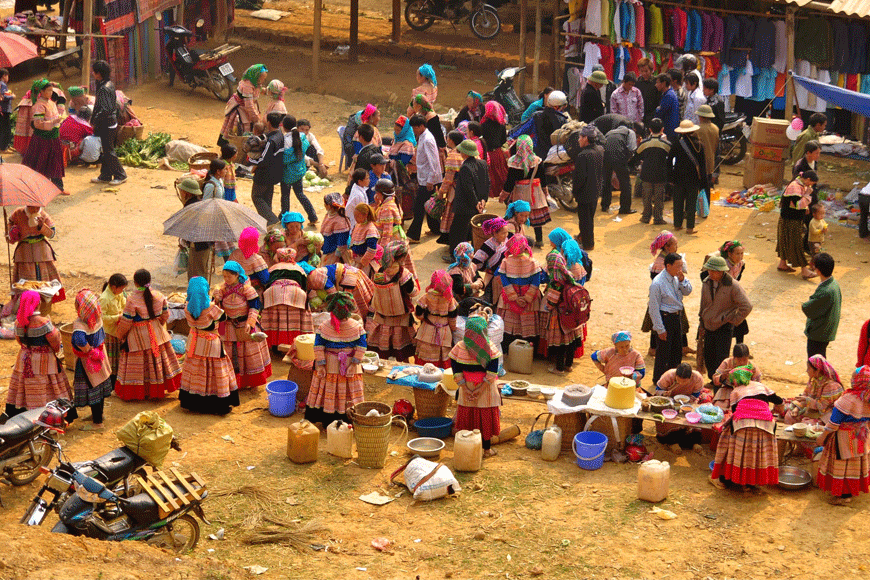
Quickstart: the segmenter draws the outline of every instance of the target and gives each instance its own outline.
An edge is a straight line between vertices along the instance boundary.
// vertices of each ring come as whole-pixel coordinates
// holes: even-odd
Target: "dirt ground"
[[[259,565],[269,569],[260,578],[377,579],[504,578],[864,578],[870,551],[865,540],[868,499],[860,497],[848,507],[832,508],[819,490],[790,493],[773,488],[757,496],[719,491],[708,485],[710,452],[677,455],[647,439],[656,458],[672,462],[670,496],[661,506],[678,514],[674,521],[661,521],[635,496],[636,465],[609,463],[594,473],[580,470],[564,452],[556,463],[545,463],[518,440],[502,445],[479,473],[457,474],[464,491],[459,496],[430,503],[413,503],[407,493],[384,507],[372,507],[356,498],[372,491],[399,493],[388,486],[389,474],[406,460],[401,445],[382,471],[370,471],[322,452],[317,463],[295,466],[285,456],[286,426],[301,418],[279,419],[268,415],[265,388],[241,393],[242,406],[225,418],[198,416],[180,410],[175,394],[162,401],[127,403],[112,398],[107,409],[108,432],[97,434],[81,431],[76,424],[64,437],[66,451],[75,461],[96,457],[117,445],[113,431],[140,410],[157,409],[176,430],[184,450],[168,457],[181,468],[197,471],[214,490],[254,485],[271,491],[275,500],[264,506],[248,497],[211,498],[204,509],[215,525],[203,527],[203,540],[194,552],[181,559],[144,547],[50,537],[51,516],[42,530],[19,530],[16,523],[43,479],[19,489],[3,486],[0,537],[7,547],[0,559],[0,579],[48,578],[75,569],[79,578],[182,578],[210,580],[247,576],[244,566]],[[95,288],[113,272],[150,268],[157,287],[166,292],[184,287],[186,280],[172,276],[176,240],[162,236],[162,222],[179,208],[169,172],[129,169],[130,180],[115,191],[89,184],[95,169],[71,168],[65,181],[73,196],[57,199],[47,208],[57,224],[56,252],[69,297],[80,287]],[[794,395],[805,386],[802,303],[816,284],[775,270],[776,214],[715,206],[693,236],[680,235],[680,252],[686,252],[693,284],[704,256],[728,239],[742,239],[747,250],[744,284],[755,307],[749,318],[751,349],[771,386],[781,394]],[[595,266],[589,289],[594,300],[586,353],[608,346],[611,333],[624,328],[634,331],[636,346],[645,353],[648,338],[640,333],[648,286],[649,244],[659,231],[630,216],[597,215]],[[290,90],[286,106],[298,117],[309,117],[329,159],[337,165],[339,147],[335,127],[366,102],[404,102],[414,84],[414,64],[370,57],[353,66],[335,56],[325,58],[324,95]],[[148,130],[165,131],[207,146],[215,142],[224,105],[202,92],[167,87],[165,79],[128,91]],[[835,257],[844,300],[838,339],[829,347],[830,360],[844,377],[854,364],[857,336],[866,314],[868,245],[851,229],[832,224],[828,249]],[[246,546],[240,542],[252,517],[261,512],[326,527],[307,542],[329,549],[296,551],[284,545]],[[248,43],[232,62],[237,70],[261,61],[290,87],[306,86],[310,51]],[[439,71],[439,102],[459,105],[469,88],[478,88],[488,71]],[[545,384],[594,383],[600,375],[587,357],[563,380],[544,373],[545,361],[537,361],[531,380]],[[519,424],[525,435],[544,404],[508,399],[502,409],[502,424]],[[827,158],[822,179],[849,189],[864,164]],[[423,280],[442,264],[432,235],[412,251]],[[400,387],[382,390],[369,383],[365,398],[389,403],[412,394]],[[0,343],[0,382],[7,380],[17,350],[12,342]],[[740,167],[728,169],[720,189],[725,193],[740,186]],[[575,217],[559,209],[551,225],[577,232]],[[51,315],[57,324],[73,320],[72,300],[65,301]],[[376,552],[369,543],[380,536],[395,542],[388,553]],[[686,301],[694,332],[699,299],[697,290]],[[250,182],[239,183],[239,200],[250,206]],[[227,532],[223,542],[204,539],[222,526]],[[274,377],[286,377],[287,366],[275,359]],[[14,78],[13,88],[20,96],[28,83]],[[442,457],[452,467],[452,440]],[[4,156],[4,162],[18,162],[15,154]]]

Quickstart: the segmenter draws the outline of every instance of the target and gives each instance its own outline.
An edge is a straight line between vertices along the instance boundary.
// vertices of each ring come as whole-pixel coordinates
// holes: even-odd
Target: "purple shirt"
[[[634,85],[630,91],[625,91],[622,85],[612,93],[610,101],[611,113],[620,114],[636,122],[642,122],[644,114],[644,103],[642,95],[639,89]]]

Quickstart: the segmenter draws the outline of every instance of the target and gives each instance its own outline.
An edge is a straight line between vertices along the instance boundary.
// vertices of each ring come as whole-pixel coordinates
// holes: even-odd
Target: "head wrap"
[[[467,96],[472,97],[472,98],[477,105],[479,105],[479,104],[482,99],[482,95],[479,93],[472,90],[470,90],[467,94]]]
[[[68,86],[68,92],[71,97],[84,96],[85,92],[84,88],[79,86]]]
[[[508,241],[506,255],[511,256],[518,256],[524,254],[531,255],[531,250],[527,238],[521,235],[513,235]]]
[[[369,103],[362,111],[360,117],[362,123],[367,123],[370,119],[378,110],[376,106]]]
[[[533,149],[534,147],[532,139],[529,135],[521,135],[516,142],[516,154],[510,157],[508,161],[508,166],[512,168],[519,169],[527,173],[541,162],[541,158],[535,155]]]
[[[734,385],[739,386],[748,385],[752,378],[754,367],[750,364],[735,368],[730,374],[730,377]]]
[[[427,113],[432,111],[432,105],[428,101],[422,94],[417,94],[411,102],[411,106],[420,105],[423,110],[423,112]]]
[[[555,228],[548,236],[549,240],[555,244],[565,259],[566,263],[569,268],[573,267],[576,263],[581,263],[583,256],[583,252],[576,240],[568,234],[568,232],[561,228]]]
[[[453,298],[452,285],[452,278],[447,274],[445,270],[435,270],[431,277],[430,284],[426,289],[427,292],[431,290],[438,293],[449,301]]]
[[[331,285],[327,286],[330,282],[328,278],[326,269],[321,267],[313,269],[308,275],[308,289],[318,290],[329,289],[333,287]]]
[[[338,192],[331,192],[324,195],[324,203],[328,206],[336,209],[344,207],[343,200],[343,196]]]
[[[856,396],[866,403],[870,401],[870,366],[864,365],[865,366],[858,367],[852,377],[852,385],[848,392]]]
[[[394,143],[398,143],[406,141],[416,146],[416,138],[410,125],[408,117],[401,116],[397,119],[395,124],[401,126],[401,129],[397,134],[394,130]]]
[[[267,86],[267,91],[272,98],[276,100],[283,100],[283,96],[287,89],[282,81],[277,79],[273,79]]]
[[[530,204],[524,200],[518,200],[509,204],[506,210],[505,214],[504,219],[508,220],[514,217],[516,214],[524,212],[530,212],[531,210]],[[524,225],[530,225],[530,221],[528,217]]]
[[[304,219],[301,213],[297,212],[288,212],[283,213],[281,217],[281,223],[286,227],[290,223],[304,223]]]
[[[547,272],[550,278],[550,282],[560,284],[564,286],[576,284],[572,274],[568,271],[565,259],[559,252],[549,252],[546,257]]]
[[[469,352],[473,354],[480,365],[485,367],[489,364],[493,357],[494,348],[489,341],[487,323],[486,319],[480,316],[469,316],[466,321],[463,343]]]
[[[247,80],[253,84],[256,87],[259,81],[259,78],[261,74],[268,71],[263,64],[254,64],[247,69],[243,75],[243,80]]]
[[[432,66],[428,63],[419,67],[418,70],[419,74],[430,81],[433,85],[437,87],[437,78],[434,70]]]
[[[292,263],[295,262],[296,250],[293,248],[282,247],[277,249],[275,253],[276,258],[280,262]]]
[[[89,329],[96,329],[102,326],[102,314],[98,295],[89,289],[85,288],[78,292],[75,299],[75,305],[76,311],[80,320],[86,323]]]
[[[356,304],[353,297],[349,292],[339,291],[326,296],[325,303],[325,310],[331,314],[330,319],[333,326],[336,331],[340,329],[340,321],[347,319],[356,309]]]
[[[230,260],[225,263],[223,267],[223,271],[229,271],[233,272],[237,274],[239,278],[239,283],[245,283],[248,279],[243,268],[239,263],[235,261]]]
[[[724,243],[719,249],[720,255],[724,258],[728,258],[728,253],[734,250],[735,248],[742,247],[741,242],[737,240],[733,240]]]
[[[287,240],[281,230],[274,229],[267,233],[265,240],[266,246],[268,247],[275,243],[279,242],[283,243]]]
[[[821,372],[822,375],[837,382],[842,384],[842,382],[836,371],[824,356],[817,354],[812,356],[808,359],[808,363],[816,370]]]
[[[466,138],[469,138],[469,132],[468,128],[469,124],[469,121],[465,120],[460,122],[456,129],[459,132]]]
[[[209,283],[203,276],[197,276],[190,279],[187,291],[187,304],[186,309],[194,319],[198,319],[202,312],[208,308],[210,304],[209,289]]]
[[[377,244],[375,254],[373,258],[373,261],[380,263],[383,257],[384,253],[384,248],[381,244]]]
[[[40,304],[40,296],[38,292],[31,290],[25,290],[20,296],[19,301],[19,305],[16,318],[18,326],[23,327],[27,327],[31,317],[37,310]]]
[[[650,247],[651,254],[654,255],[666,246],[670,240],[674,238],[674,234],[667,230],[663,230],[654,240]]]
[[[246,259],[260,251],[259,243],[259,233],[257,229],[253,227],[248,227],[242,231],[239,237],[238,245]]]
[[[470,266],[474,251],[472,244],[468,242],[461,242],[454,248],[454,255],[455,261],[447,268],[450,269],[457,266],[462,268],[466,268]]]
[[[485,105],[485,111],[481,121],[493,120],[502,125],[505,125],[506,116],[506,112],[503,106],[495,100],[490,100]]]
[[[483,233],[487,236],[492,236],[500,230],[508,225],[508,222],[504,219],[500,217],[496,217],[483,222],[482,227]]]
[[[408,244],[403,240],[397,240],[389,243],[384,249],[383,256],[381,260],[382,268],[385,270],[394,263],[402,259],[408,252]]]
[[[52,83],[47,79],[43,78],[38,80],[33,83],[30,92],[31,98],[31,102],[35,103],[39,97],[39,93]]]
[[[628,331],[620,331],[615,333],[611,337],[612,341],[614,345],[620,342],[631,341],[632,339],[631,333]]]

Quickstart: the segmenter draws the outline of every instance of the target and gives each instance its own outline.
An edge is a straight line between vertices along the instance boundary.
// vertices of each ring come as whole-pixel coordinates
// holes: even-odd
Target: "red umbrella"
[[[37,47],[34,43],[19,35],[5,32],[0,32],[0,67],[9,68],[13,67],[25,61],[38,57]]]

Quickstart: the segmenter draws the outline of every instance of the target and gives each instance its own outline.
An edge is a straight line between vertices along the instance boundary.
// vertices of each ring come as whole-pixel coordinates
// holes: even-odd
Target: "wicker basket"
[[[347,413],[348,417],[354,425],[354,429],[358,426],[380,426],[389,425],[392,419],[392,408],[387,404],[376,402],[363,402],[347,409]],[[369,417],[365,415],[373,409],[377,410],[381,415]]]
[[[179,190],[179,184],[186,179],[192,179],[196,180],[201,190],[204,185],[206,180],[205,178],[193,173],[186,173],[175,180],[174,185],[178,199],[184,204],[188,201],[192,194]]]
[[[298,388],[297,395],[297,401],[301,404],[307,404],[307,397],[309,393],[313,375],[312,370],[301,369],[291,363],[289,371],[286,379],[297,384]]]
[[[379,469],[384,468],[390,444],[390,437],[393,421],[381,426],[354,425],[353,431],[357,449],[357,462],[362,468]],[[407,434],[407,424],[401,416],[393,419],[403,427],[403,432],[397,441]]]
[[[208,171],[211,161],[219,158],[218,153],[212,152],[200,152],[202,153],[197,153],[190,157],[188,161],[190,171],[199,170],[204,170]]]
[[[423,419],[435,417],[445,417],[450,401],[450,396],[442,387],[440,382],[434,390],[418,388],[413,388],[415,405],[418,419]]]
[[[144,125],[136,126],[131,126],[125,125],[118,128],[116,139],[116,145],[119,145],[132,138],[142,140],[144,136],[144,132],[145,128]]]
[[[72,342],[73,324],[71,323],[60,325],[59,329],[61,336],[64,353],[64,366],[71,371],[75,371],[75,366],[76,358],[73,352]]]
[[[553,423],[562,429],[562,439],[561,450],[564,452],[571,452],[574,437],[578,432],[582,431],[586,421],[586,417],[584,413],[576,412],[575,413],[561,414],[554,415]]]
[[[479,249],[488,238],[483,232],[482,225],[485,221],[498,217],[498,215],[486,213],[488,214],[476,214],[471,220],[472,233],[473,241],[472,241],[475,251]]]

